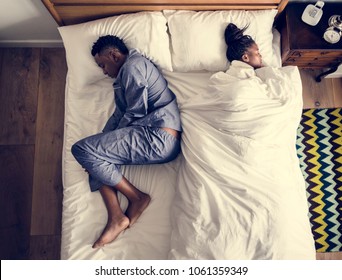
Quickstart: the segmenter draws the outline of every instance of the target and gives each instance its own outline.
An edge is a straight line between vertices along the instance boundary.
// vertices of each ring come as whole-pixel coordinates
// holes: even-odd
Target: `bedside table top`
[[[315,2],[311,3],[305,2],[306,3],[290,2],[286,8],[286,23],[288,32],[290,47],[292,49],[306,49],[310,50],[314,49],[341,50],[342,48],[342,37],[339,42],[335,44],[331,44],[325,41],[323,37],[324,32],[329,27],[328,22],[329,18],[333,15],[342,15],[342,2],[337,3],[331,2],[325,2],[323,9],[323,13],[322,17],[319,22],[316,26],[312,26],[305,23],[301,20],[302,13],[308,4],[315,4]]]

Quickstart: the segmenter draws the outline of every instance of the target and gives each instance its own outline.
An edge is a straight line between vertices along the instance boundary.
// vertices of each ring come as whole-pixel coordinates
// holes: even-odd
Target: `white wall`
[[[57,29],[58,25],[40,0],[0,0],[0,46],[57,46],[62,45],[62,41]]]

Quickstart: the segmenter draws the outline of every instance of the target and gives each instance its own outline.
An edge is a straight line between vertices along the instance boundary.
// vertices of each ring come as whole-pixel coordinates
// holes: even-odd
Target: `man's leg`
[[[178,154],[180,150],[180,142],[164,130],[156,128],[140,127],[128,127],[110,132],[94,135],[81,140],[72,146],[71,150],[74,156],[84,169],[88,171],[94,181],[102,182],[90,187],[93,192],[103,185],[114,186],[118,185],[123,180],[120,168],[121,165],[130,165],[151,164],[164,163],[174,159]]]
[[[108,214],[108,218],[107,223],[101,235],[93,245],[92,248],[98,248],[103,246],[108,243],[112,242],[119,234],[129,226],[129,220],[127,216],[125,216],[120,207],[116,191],[111,187],[103,185],[99,190],[106,206]]]
[[[107,207],[108,215],[108,221],[106,226],[98,240],[94,243],[93,247],[98,248],[112,241],[126,228],[137,220],[149,204],[151,199],[149,195],[139,190],[124,177],[121,174],[119,167],[124,164],[145,164],[162,163],[174,159],[180,150],[180,141],[161,129],[137,127],[129,127],[108,133],[95,135],[82,140],[75,144],[72,148],[72,153],[81,165],[88,171],[92,178],[91,190],[95,191],[99,189]],[[129,202],[125,215],[121,211],[114,188],[126,196]],[[118,222],[123,215],[127,220],[123,218],[124,226],[122,226]],[[103,188],[102,185],[109,186],[113,186],[114,189],[107,187]],[[112,205],[113,201],[116,207]],[[111,197],[114,193],[115,197]]]
[[[129,226],[133,225],[145,209],[149,204],[151,199],[149,195],[139,190],[124,177],[123,177],[121,181],[114,188],[119,191],[124,195],[126,196],[129,202],[129,204],[127,208],[125,213],[129,219],[130,221]]]
[[[107,186],[102,186],[99,190],[101,194],[108,212],[108,220],[106,225],[101,235],[93,245],[93,248],[98,248],[103,246],[115,240],[118,235],[129,226],[131,226],[139,217],[148,205],[151,199],[149,195],[139,190],[133,185],[124,177],[114,188]],[[129,204],[125,213],[127,216],[124,215],[120,207],[119,202],[117,196],[116,189],[122,193],[126,196],[129,201]]]

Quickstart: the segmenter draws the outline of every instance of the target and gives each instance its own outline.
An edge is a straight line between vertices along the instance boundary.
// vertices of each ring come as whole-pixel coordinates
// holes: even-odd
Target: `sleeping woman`
[[[182,138],[182,151],[184,158],[179,169],[178,187],[173,205],[173,229],[170,255],[170,259],[315,259],[314,243],[309,222],[304,180],[299,165],[299,161],[296,152],[296,134],[302,111],[302,92],[301,81],[298,69],[294,66],[278,67],[263,66],[261,57],[256,42],[233,24],[229,24],[225,31],[225,40],[228,46],[227,55],[230,65],[228,70],[215,73],[211,76],[207,90],[182,106],[182,124],[184,132]]]
[[[247,27],[240,29],[234,24],[231,23],[226,27],[224,37],[225,37],[225,41],[228,47],[226,53],[227,59],[231,62],[235,60],[242,61],[250,65],[256,69],[263,66],[262,61],[262,57],[259,51],[258,45],[255,42],[249,35],[245,35],[243,34]]]

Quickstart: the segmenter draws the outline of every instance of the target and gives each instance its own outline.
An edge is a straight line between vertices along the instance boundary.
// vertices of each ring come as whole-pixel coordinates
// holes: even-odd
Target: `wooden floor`
[[[67,69],[65,58],[65,52],[63,48],[0,48],[0,209],[2,216],[0,223],[0,259],[60,259],[62,196],[61,156],[63,136],[64,106],[64,96],[65,80]],[[316,83],[314,77],[321,72],[310,70],[301,70],[305,108],[322,107],[320,108],[342,107],[342,79],[325,79],[320,83]],[[342,259],[341,253],[318,254],[318,259]]]
[[[67,69],[64,49],[40,48],[0,48],[0,172],[0,212],[2,216],[0,224],[0,259],[60,259],[60,248],[62,200],[61,157],[63,133],[64,111],[64,93],[66,73]]]

